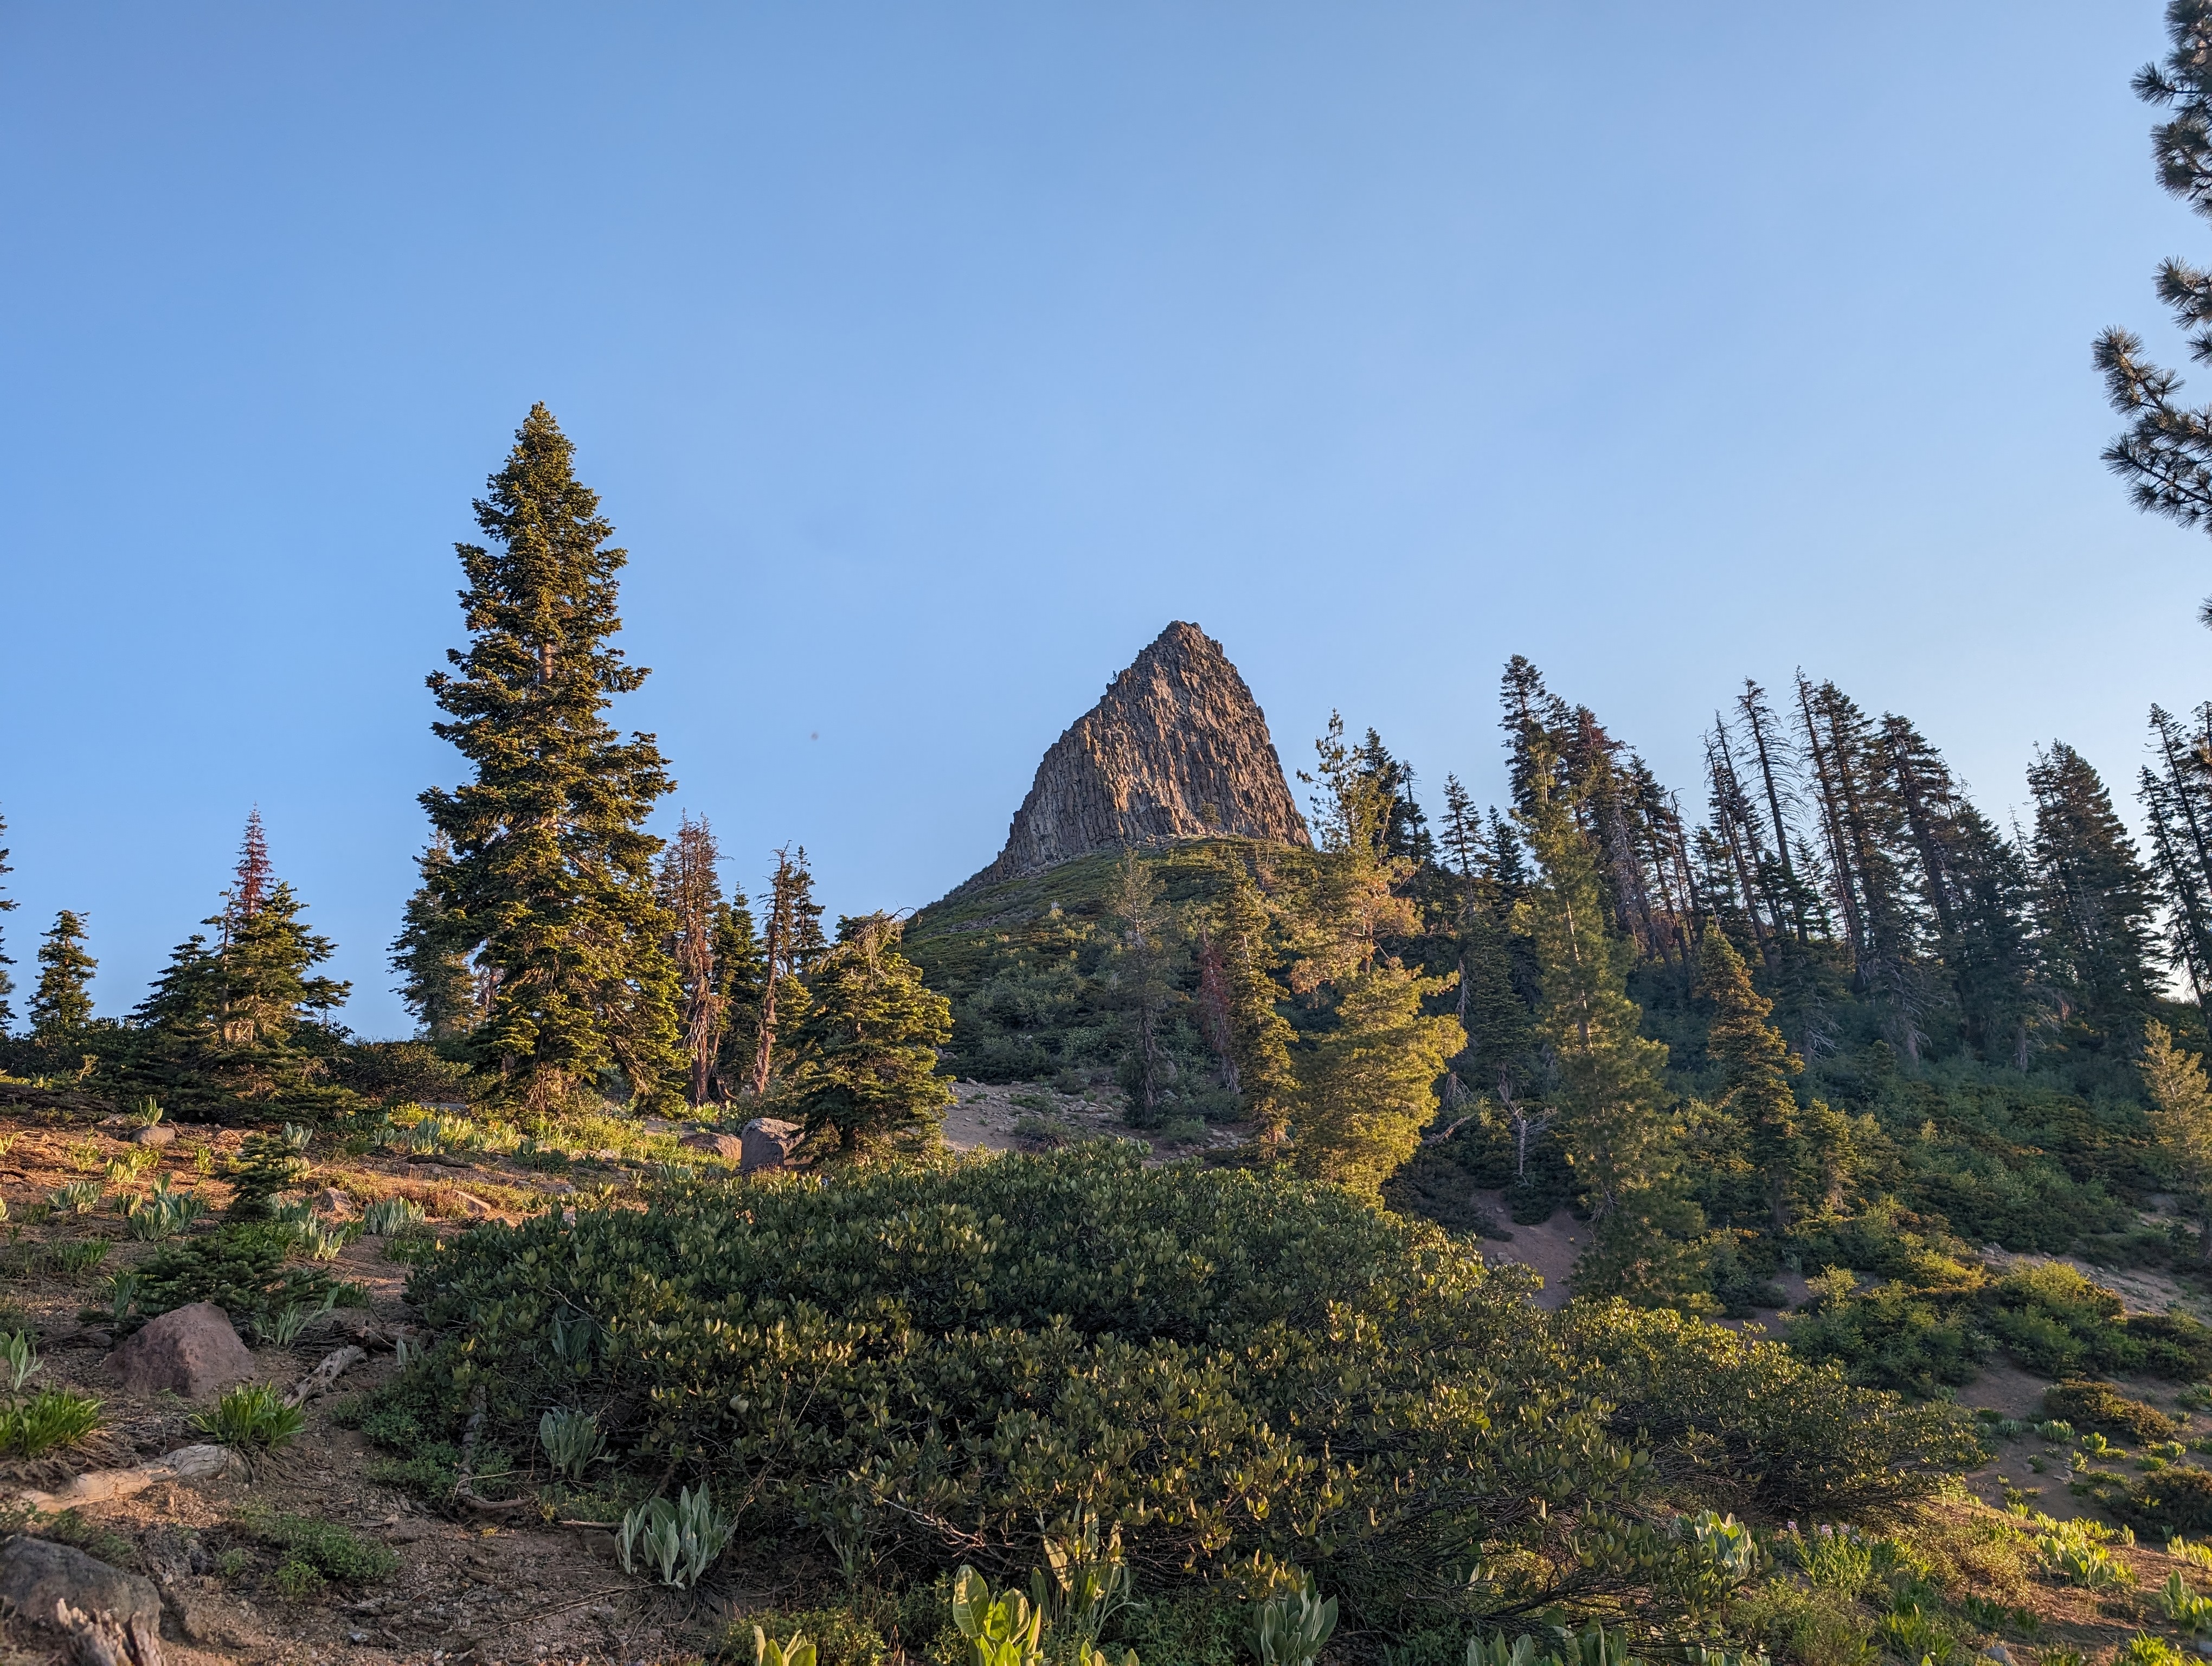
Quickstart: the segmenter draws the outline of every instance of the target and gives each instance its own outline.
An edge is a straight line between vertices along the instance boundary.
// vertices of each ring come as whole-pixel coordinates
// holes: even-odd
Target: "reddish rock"
[[[166,1389],[190,1400],[206,1399],[253,1375],[257,1365],[222,1309],[203,1301],[156,1316],[114,1350],[105,1364],[129,1392],[149,1395]]]
[[[678,1143],[684,1147],[710,1154],[728,1162],[741,1163],[744,1153],[744,1141],[738,1136],[701,1131],[685,1134]]]
[[[1103,699],[1048,750],[998,859],[961,889],[1036,873],[1091,853],[1191,838],[1232,836],[1297,846],[1310,845],[1310,836],[1292,798],[1261,708],[1220,647],[1194,624],[1174,622],[1110,684]]]

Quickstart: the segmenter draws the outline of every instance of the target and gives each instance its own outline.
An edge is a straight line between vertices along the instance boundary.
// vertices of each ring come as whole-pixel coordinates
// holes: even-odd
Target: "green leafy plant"
[[[2212,1633],[2212,1597],[2191,1593],[2179,1571],[2172,1574],[2156,1595],[2159,1608],[2168,1621],[2190,1636],[2203,1636]]]
[[[2062,1444],[2071,1440],[2075,1433],[2072,1423],[2059,1420],[2051,1420],[2036,1424],[2035,1432],[2039,1438],[2053,1444]]]
[[[2046,1566],[2071,1584],[2089,1590],[2115,1589],[2130,1583],[2132,1577],[2124,1564],[2114,1559],[2102,1545],[2091,1541],[2075,1523],[2053,1524],[2053,1529],[2039,1534],[2034,1543]]]
[[[769,1639],[763,1628],[754,1626],[756,1666],[816,1666],[817,1653],[815,1645],[800,1633],[795,1633],[781,1645]]]
[[[112,1243],[103,1238],[70,1241],[49,1246],[46,1252],[51,1264],[64,1276],[73,1278],[81,1277],[99,1268],[113,1249]]]
[[[2113,1383],[2075,1377],[2061,1382],[2045,1390],[2044,1405],[2051,1417],[2069,1421],[2076,1426],[2146,1443],[2172,1439],[2180,1426],[2154,1408],[2123,1395]]]
[[[1251,1646],[1261,1666],[1310,1666],[1337,1626],[1338,1605],[1335,1598],[1321,1599],[1313,1576],[1305,1573],[1297,1590],[1274,1593],[1255,1605]]]
[[[972,1568],[963,1564],[955,1573],[950,1608],[957,1631],[969,1645],[971,1666],[1043,1666],[1040,1639],[1044,1614],[1020,1591],[1010,1587],[994,1598],[987,1581]]]
[[[104,1187],[100,1181],[86,1179],[69,1183],[57,1189],[52,1199],[52,1206],[57,1212],[69,1212],[82,1214],[92,1213],[104,1195]]]
[[[548,1409],[540,1419],[538,1438],[556,1474],[578,1484],[583,1481],[590,1466],[600,1459],[605,1440],[595,1416],[575,1409]]]
[[[270,1512],[259,1507],[242,1511],[239,1523],[258,1540],[283,1553],[286,1560],[305,1565],[319,1577],[351,1584],[370,1583],[389,1578],[400,1566],[398,1556],[388,1547],[362,1539],[339,1524],[308,1516]]]
[[[617,1539],[618,1559],[625,1573],[635,1574],[642,1567],[657,1572],[661,1584],[678,1589],[690,1589],[726,1547],[734,1534],[735,1522],[717,1511],[705,1482],[696,1492],[686,1487],[674,1503],[658,1495],[625,1512]]]
[[[306,1429],[305,1415],[296,1408],[286,1405],[277,1389],[267,1383],[242,1383],[223,1392],[214,1408],[194,1416],[191,1426],[216,1443],[242,1450],[276,1450],[298,1437]]]
[[[289,1347],[296,1341],[309,1322],[334,1306],[335,1291],[331,1291],[319,1303],[297,1302],[288,1304],[272,1316],[261,1332],[268,1341],[279,1347]]]
[[[0,1365],[4,1365],[9,1379],[8,1387],[11,1392],[20,1392],[29,1377],[40,1369],[41,1362],[29,1331],[19,1329],[0,1336]]]
[[[389,1237],[402,1231],[408,1226],[422,1225],[426,1218],[422,1207],[407,1198],[394,1196],[375,1200],[368,1204],[364,1213],[362,1228],[365,1234],[373,1237]]]
[[[0,1410],[0,1451],[21,1458],[37,1457],[48,1451],[76,1444],[99,1426],[101,1420],[102,1402],[64,1389],[49,1387],[27,1401],[20,1401]]]
[[[2113,1655],[2114,1666],[2187,1666],[2191,1657],[2167,1640],[2150,1633],[2137,1633]]]
[[[1032,1572],[1030,1596],[1048,1633],[1072,1637],[1080,1653],[1093,1650],[1110,1618],[1133,1600],[1129,1573],[1124,1562],[1118,1524],[1102,1538],[1097,1514],[1086,1511],[1057,1531],[1044,1535],[1045,1566]]]
[[[164,1110],[154,1097],[148,1096],[132,1118],[138,1127],[149,1128],[156,1126],[163,1120]]]

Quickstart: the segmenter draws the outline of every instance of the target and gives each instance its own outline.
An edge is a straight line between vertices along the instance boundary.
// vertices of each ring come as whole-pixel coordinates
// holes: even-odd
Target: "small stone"
[[[139,1128],[131,1137],[134,1142],[141,1146],[154,1147],[166,1147],[174,1143],[178,1137],[177,1129],[166,1124],[159,1123]]]
[[[318,1212],[333,1216],[343,1216],[351,1213],[352,1201],[348,1194],[337,1187],[330,1187],[319,1193],[314,1200],[313,1207]]]
[[[1993,1642],[1982,1651],[1983,1657],[1996,1663],[1996,1666],[2013,1666],[2013,1658],[2002,1642]]]
[[[253,1375],[257,1365],[222,1309],[203,1300],[156,1316],[116,1348],[106,1359],[106,1369],[131,1392],[147,1396],[167,1389],[189,1400],[206,1399]]]

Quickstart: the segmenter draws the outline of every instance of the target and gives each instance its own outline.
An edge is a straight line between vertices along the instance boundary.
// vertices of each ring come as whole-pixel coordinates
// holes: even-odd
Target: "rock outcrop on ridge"
[[[967,883],[971,887],[1033,874],[1093,853],[1192,838],[1231,836],[1306,846],[1310,836],[1292,798],[1261,708],[1220,647],[1194,623],[1174,622],[1110,684],[1103,697],[1046,752],[999,858]]]

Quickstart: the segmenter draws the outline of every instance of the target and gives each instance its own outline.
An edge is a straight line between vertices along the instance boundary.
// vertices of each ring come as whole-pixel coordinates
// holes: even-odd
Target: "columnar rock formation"
[[[1103,698],[1046,752],[999,858],[968,883],[973,886],[1035,873],[1091,853],[1196,837],[1234,836],[1309,846],[1310,836],[1291,797],[1261,710],[1219,646],[1193,623],[1174,622],[1110,684]]]

